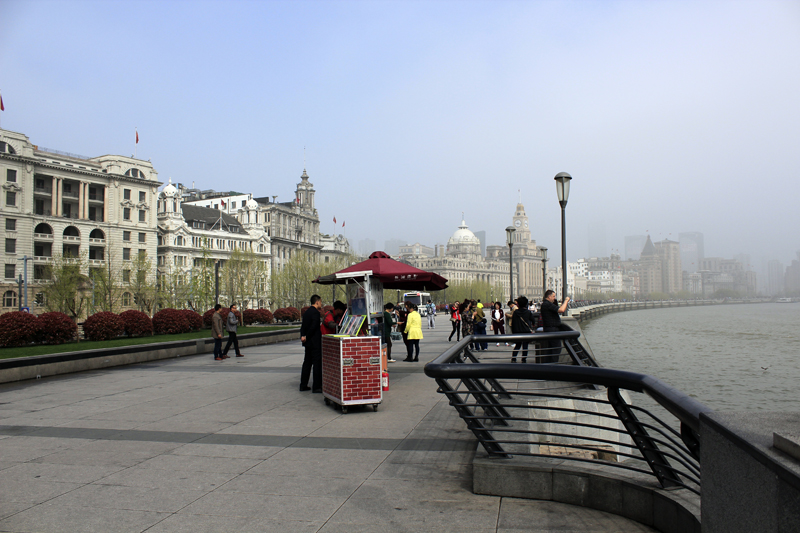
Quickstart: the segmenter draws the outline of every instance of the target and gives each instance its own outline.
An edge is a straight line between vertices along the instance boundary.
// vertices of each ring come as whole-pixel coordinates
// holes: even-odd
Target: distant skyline
[[[353,244],[362,241],[445,244],[463,218],[473,232],[486,231],[486,244],[501,244],[520,197],[530,218],[534,240],[560,256],[560,214],[553,177],[563,170],[574,176],[567,214],[568,259],[590,256],[590,232],[602,222],[606,253],[625,250],[625,236],[650,234],[654,241],[693,231],[704,233],[706,257],[748,254],[755,266],[777,259],[788,265],[800,247],[800,175],[800,68],[800,3],[789,1],[735,2],[554,2],[497,1],[487,2],[146,1],[6,0],[0,4],[0,88],[5,106],[0,127],[28,135],[34,144],[85,155],[134,154],[153,163],[161,180],[290,199],[305,165],[316,192],[322,232],[334,231],[333,216]]]

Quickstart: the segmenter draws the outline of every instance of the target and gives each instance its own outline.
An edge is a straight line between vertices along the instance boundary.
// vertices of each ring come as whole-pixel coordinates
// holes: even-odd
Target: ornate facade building
[[[514,287],[515,297],[524,295],[530,300],[538,300],[542,298],[543,280],[543,254],[542,247],[537,246],[536,242],[532,237],[529,221],[524,206],[520,201],[516,207],[512,220],[512,225],[516,228],[513,235],[512,260],[515,272]],[[509,246],[489,245],[487,249],[487,260],[503,263],[508,271],[509,257]]]
[[[481,246],[480,241],[462,220],[461,224],[448,241],[444,257],[429,257],[422,255],[414,255],[401,259],[406,263],[421,269],[434,272],[449,280],[449,284],[477,281],[484,282],[494,285],[501,285],[505,295],[509,295],[509,268],[507,263],[503,264],[497,261],[487,261],[481,254]]]
[[[28,284],[28,304],[32,312],[43,313],[43,295],[39,289],[46,281],[47,265],[60,256],[80,258],[85,274],[90,275],[93,268],[107,268],[110,261],[113,271],[125,273],[134,255],[145,252],[152,258],[156,255],[157,232],[154,205],[159,185],[158,174],[149,161],[115,155],[87,157],[44,148],[32,144],[26,135],[0,129],[0,178],[3,187],[0,209],[5,236],[3,285],[0,289],[3,312],[16,310],[23,295],[18,294],[16,279],[27,274]],[[122,307],[131,307],[130,293],[123,293]]]

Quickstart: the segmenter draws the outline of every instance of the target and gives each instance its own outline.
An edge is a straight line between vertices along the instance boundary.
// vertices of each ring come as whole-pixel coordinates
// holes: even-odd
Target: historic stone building
[[[524,295],[530,300],[537,300],[543,297],[543,257],[542,248],[538,246],[532,236],[529,222],[523,203],[518,203],[512,218],[512,225],[516,228],[513,237],[513,260],[515,274],[514,281],[514,297]],[[507,272],[509,263],[509,245],[489,245],[487,249],[487,260],[504,264]],[[552,251],[550,260],[559,260],[554,258]]]
[[[421,269],[434,272],[449,280],[450,284],[478,281],[501,286],[505,295],[496,295],[507,298],[509,293],[509,264],[496,261],[487,261],[481,254],[481,246],[480,241],[462,220],[461,224],[448,241],[444,256],[434,257],[428,257],[424,255],[414,255],[401,259],[406,263]]]
[[[125,272],[134,256],[143,252],[155,258],[157,237],[155,203],[159,182],[157,173],[149,161],[116,155],[86,157],[40,147],[31,143],[27,135],[0,129],[0,178],[3,187],[0,212],[5,235],[3,284],[0,288],[3,312],[16,310],[23,295],[19,295],[15,279],[24,274],[25,263],[22,259],[27,256],[28,302],[32,312],[43,313],[43,297],[40,288],[47,275],[46,266],[60,256],[80,258],[86,275],[94,268],[107,268],[109,261],[114,272]],[[130,293],[122,294],[122,308],[132,305]]]

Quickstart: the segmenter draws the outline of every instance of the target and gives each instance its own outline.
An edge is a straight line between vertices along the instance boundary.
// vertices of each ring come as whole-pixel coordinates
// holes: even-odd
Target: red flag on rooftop
[[[137,129],[136,134],[135,143],[138,144],[139,140],[138,131]]]
[[[346,226],[345,225],[345,222],[343,220],[342,227]]]
[[[3,102],[1,92],[0,94],[0,111],[4,111],[5,110]]]
[[[336,224],[336,218],[334,215],[333,220],[334,224]]]

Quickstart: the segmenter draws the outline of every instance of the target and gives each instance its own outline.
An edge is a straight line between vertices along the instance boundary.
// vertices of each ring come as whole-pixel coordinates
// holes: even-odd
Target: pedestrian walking
[[[222,353],[223,358],[226,358],[231,345],[233,344],[236,357],[243,357],[243,355],[239,349],[237,335],[238,318],[236,315],[237,305],[232,303],[227,318],[226,329],[228,333],[228,341]]]
[[[533,332],[532,327],[532,314],[528,307],[528,299],[524,296],[520,296],[517,300],[518,307],[513,312],[511,320],[511,333],[530,334]],[[520,348],[522,348],[521,359],[521,363],[527,363],[529,341],[515,343],[512,353],[511,362],[516,362],[516,358]]]
[[[434,329],[435,327],[436,306],[429,299],[427,306],[428,329]]]
[[[219,361],[223,361],[222,350],[223,326],[223,320],[220,313],[221,305],[217,303],[214,308],[215,312],[212,316],[212,336],[214,340],[214,360]]]
[[[459,302],[457,301],[452,304],[450,311],[450,320],[452,324],[452,331],[447,341],[450,342],[452,338],[453,334],[456,334],[457,342],[460,340],[461,330],[461,316],[459,310]]]

